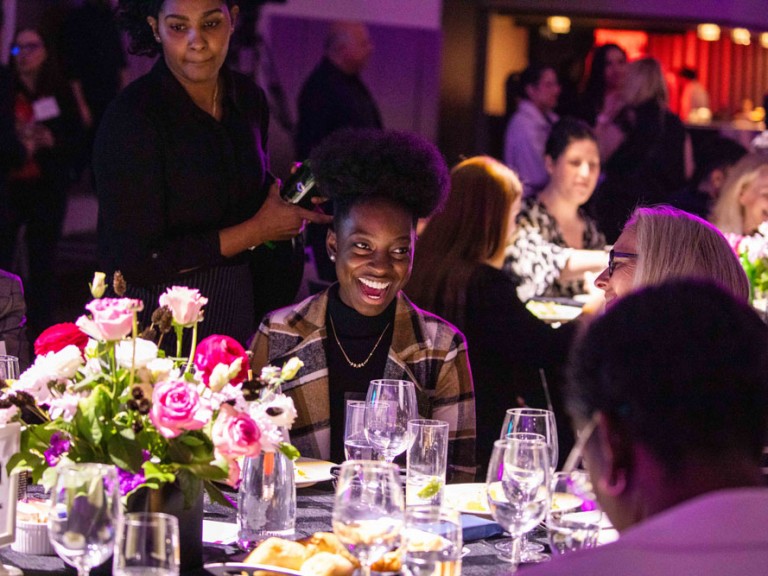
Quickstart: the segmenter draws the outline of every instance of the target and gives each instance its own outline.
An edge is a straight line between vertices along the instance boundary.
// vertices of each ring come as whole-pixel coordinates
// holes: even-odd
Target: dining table
[[[296,539],[308,537],[317,532],[330,532],[334,496],[332,483],[328,481],[297,490]],[[485,538],[466,540],[461,575],[466,576],[493,576],[508,573],[511,565],[500,559],[494,545],[504,538],[500,534]],[[45,576],[72,575],[76,574],[75,570],[67,565],[57,556],[42,556],[19,553],[8,547],[0,549],[0,561],[20,568],[26,576]],[[241,562],[247,554],[232,543],[204,543],[204,563]],[[206,496],[204,506],[205,520],[236,524],[236,509],[210,502]],[[110,575],[111,558],[103,567],[94,568],[91,576]],[[193,572],[187,572],[191,576],[207,576],[211,573],[202,568]],[[534,539],[540,539],[545,544],[545,533],[534,533]]]

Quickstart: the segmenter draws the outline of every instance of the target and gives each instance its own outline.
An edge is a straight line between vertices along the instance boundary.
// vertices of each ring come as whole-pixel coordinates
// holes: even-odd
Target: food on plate
[[[327,532],[319,532],[300,542],[295,542],[274,537],[267,539],[246,557],[243,563],[252,565],[263,564],[300,571],[308,576],[350,576],[360,565],[333,533]],[[386,554],[371,566],[374,572],[399,572],[401,568],[401,555],[398,550]],[[258,576],[270,574],[266,571],[261,571]]]
[[[48,520],[48,516],[50,509],[49,501],[28,499],[17,502],[16,515],[17,521],[38,524],[46,524]]]

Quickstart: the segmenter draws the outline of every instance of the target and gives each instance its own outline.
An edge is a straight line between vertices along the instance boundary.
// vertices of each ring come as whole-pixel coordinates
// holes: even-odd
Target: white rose
[[[51,380],[64,380],[73,378],[83,363],[82,355],[78,347],[74,345],[68,345],[59,351],[48,353],[41,358],[43,370],[49,375]]]
[[[170,358],[156,358],[147,363],[146,367],[151,373],[151,378],[152,382],[157,382],[168,379],[171,376],[175,369],[174,361]]]
[[[138,369],[148,365],[149,363],[157,358],[158,348],[153,342],[139,338],[133,340],[127,340],[118,342],[115,349],[116,358],[118,363],[121,367],[130,368],[133,366]],[[135,345],[135,355],[134,352],[134,343]]]

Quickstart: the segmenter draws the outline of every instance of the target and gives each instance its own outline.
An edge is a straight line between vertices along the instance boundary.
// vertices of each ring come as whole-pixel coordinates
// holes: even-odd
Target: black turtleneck
[[[343,303],[339,297],[339,289],[337,283],[329,291],[329,301],[326,316],[326,326],[328,333],[326,348],[328,368],[330,403],[331,461],[338,463],[345,459],[343,447],[345,408],[347,399],[365,399],[370,380],[383,378],[388,353],[392,340],[396,300],[391,303],[382,314],[375,316],[365,316]],[[352,362],[361,363],[368,357],[380,337],[382,337],[369,361],[361,368],[353,368],[345,358],[335,339],[338,338],[344,351]]]

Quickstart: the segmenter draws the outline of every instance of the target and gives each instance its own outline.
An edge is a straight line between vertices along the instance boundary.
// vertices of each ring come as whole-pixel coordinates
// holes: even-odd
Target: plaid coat
[[[475,406],[473,385],[464,336],[457,329],[445,321],[415,307],[401,291],[397,298],[392,342],[382,378],[410,380],[416,385],[420,416],[449,422],[450,437],[448,460],[449,467],[448,476],[451,481],[473,481],[475,472]],[[327,291],[311,297],[302,302],[270,313],[263,321],[252,344],[252,368],[256,374],[267,364],[280,365],[294,355],[305,363],[295,379],[285,384],[283,391],[293,398],[299,416],[291,431],[291,440],[304,456],[328,459],[330,452],[330,421],[329,386],[325,342],[328,335],[325,323],[328,296]]]

